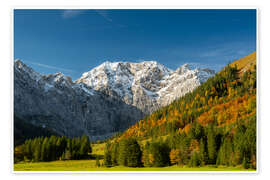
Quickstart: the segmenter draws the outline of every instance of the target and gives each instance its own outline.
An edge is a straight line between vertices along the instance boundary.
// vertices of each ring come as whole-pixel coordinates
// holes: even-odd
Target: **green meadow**
[[[150,167],[134,168],[119,166],[109,168],[105,167],[97,167],[95,163],[97,162],[94,160],[68,160],[66,161],[62,161],[42,162],[38,162],[30,163],[32,162],[24,163],[20,163],[14,164],[14,171],[255,171],[252,169],[244,169],[241,167],[221,167],[209,166],[192,168],[190,167],[181,167],[177,166],[163,167]]]

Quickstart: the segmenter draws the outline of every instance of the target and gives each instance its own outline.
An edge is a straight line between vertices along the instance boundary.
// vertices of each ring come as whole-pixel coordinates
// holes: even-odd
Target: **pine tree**
[[[48,139],[49,138],[45,137],[42,144],[41,149],[41,161],[48,161],[48,155],[47,157],[48,153]]]
[[[166,166],[170,164],[170,160],[169,156],[170,150],[167,144],[162,142],[154,142],[150,144],[149,149],[149,156],[150,160],[149,161],[151,165],[151,166],[160,167]]]
[[[33,154],[34,158],[35,163],[36,162],[40,161],[41,157],[41,146],[40,142],[41,141],[37,142],[34,150],[34,156]]]
[[[127,164],[125,164],[129,167],[138,167],[142,166],[141,160],[142,156],[142,152],[138,143],[136,140],[131,138],[132,139],[128,139],[128,140],[125,145],[126,145],[126,151],[125,149],[126,155],[126,160]]]
[[[144,147],[142,157],[142,161],[143,165],[147,167],[151,166],[151,163],[149,161],[149,149],[150,143],[147,141]]]
[[[249,167],[249,163],[247,158],[245,157],[244,156],[243,163],[242,164],[243,168],[248,169]]]
[[[80,143],[80,148],[79,153],[80,159],[83,158],[87,157],[89,152],[90,153],[91,153],[91,149],[90,142],[87,136],[84,135],[80,140],[79,145]]]
[[[115,142],[117,143],[113,143],[112,145],[111,156],[112,165],[114,166],[117,166],[118,164],[119,150],[119,143]]]
[[[203,138],[201,138],[200,141],[200,145],[199,154],[202,166],[203,165],[207,163],[207,155],[206,148]]]
[[[127,145],[125,144],[127,144],[127,140],[126,139],[122,139],[119,143],[119,153],[118,160],[118,164],[123,166],[127,166],[127,153],[126,149]]]
[[[199,156],[200,155],[196,152],[192,152],[191,155],[191,157],[189,163],[190,168],[191,167],[195,167],[200,166],[201,162]]]
[[[211,164],[215,164],[216,162],[216,153],[217,155],[216,149],[215,134],[213,127],[214,126],[212,126],[208,128],[207,141],[208,152],[209,162]]]
[[[112,165],[111,152],[110,148],[111,144],[109,143],[107,143],[105,148],[104,155],[104,165],[107,167],[111,167]]]

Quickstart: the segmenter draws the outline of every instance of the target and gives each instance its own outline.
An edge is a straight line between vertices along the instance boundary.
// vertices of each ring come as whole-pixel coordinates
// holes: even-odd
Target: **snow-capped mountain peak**
[[[82,83],[89,87],[115,97],[122,99],[126,103],[138,107],[144,111],[150,112],[173,101],[175,99],[191,91],[215,73],[211,70],[198,69],[191,69],[190,64],[185,64],[174,71],[155,61],[146,61],[138,63],[124,62],[111,62],[107,61],[99,66],[83,74],[82,77],[77,80],[76,83]]]
[[[191,70],[191,69],[189,65],[190,64],[185,64],[183,65],[178,68],[177,68],[175,72],[179,74],[183,74],[186,73],[186,72]]]

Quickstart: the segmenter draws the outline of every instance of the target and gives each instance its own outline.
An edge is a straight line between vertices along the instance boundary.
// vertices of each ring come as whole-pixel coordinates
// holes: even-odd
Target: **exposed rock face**
[[[75,82],[77,83],[81,83],[88,87],[104,93],[122,100],[127,104],[135,106],[147,114],[152,112],[162,106],[167,105],[177,98],[182,96],[191,91],[205,81],[211,76],[214,75],[214,71],[207,69],[190,69],[188,65],[186,64],[180,67],[175,71],[173,71],[162,65],[154,61],[149,61],[147,62],[138,63],[120,62],[110,63],[112,62],[106,62],[88,72],[84,73],[82,77]]]
[[[143,117],[143,113],[134,106],[128,105],[121,101],[86,87],[82,84],[78,83],[72,83],[71,79],[59,73],[53,75],[43,76],[35,72],[20,61],[15,61],[14,76],[14,112],[18,117],[29,120],[32,124],[43,127],[49,127],[61,135],[72,136],[78,136],[83,134],[87,134],[93,139],[103,139],[110,136],[116,132],[122,131],[129,127]]]
[[[87,134],[93,139],[103,139],[110,136],[116,132],[123,131],[139,120],[143,118],[144,115],[152,112],[160,107],[168,104],[177,98],[191,91],[215,73],[211,70],[205,69],[196,69],[192,70],[186,65],[182,66],[175,71],[173,71],[158,63],[153,61],[139,63],[119,62],[116,63],[106,62],[90,71],[83,74],[81,78],[74,82],[69,77],[65,76],[61,73],[46,75],[41,75],[18,60],[16,60],[14,66],[14,112],[18,117],[26,119],[32,124],[43,127],[48,127],[61,135],[72,136],[78,136],[83,134]]]

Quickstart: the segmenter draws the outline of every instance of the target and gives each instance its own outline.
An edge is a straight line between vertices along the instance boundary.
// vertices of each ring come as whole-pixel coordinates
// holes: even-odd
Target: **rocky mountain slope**
[[[44,76],[34,71],[18,60],[15,62],[14,75],[14,114],[18,117],[27,121],[36,126],[49,128],[61,135],[72,136],[76,136],[84,134],[90,135],[92,139],[102,139],[110,136],[114,133],[125,129],[143,117],[143,113],[135,107],[126,104],[119,100],[98,92],[92,89],[90,89],[79,83],[73,83],[70,78],[67,77],[60,73]]]
[[[145,113],[148,114],[161,107],[167,105],[177,98],[191,91],[214,74],[214,71],[209,69],[191,69],[188,64],[179,67],[175,72],[166,67],[154,61],[148,61],[140,63],[120,62],[106,62],[88,72],[85,73],[75,82],[84,84],[87,87],[91,88],[122,100],[127,104],[137,107]]]
[[[175,99],[194,89],[215,73],[211,70],[207,69],[191,69],[186,65],[182,66],[175,71],[173,71],[158,63],[153,61],[138,63],[119,62],[117,63],[106,62],[90,71],[83,74],[81,78],[74,82],[68,77],[60,73],[46,75],[42,75],[36,72],[31,68],[22,63],[19,59],[14,62],[14,114],[18,117],[36,126],[49,128],[61,135],[74,136],[85,134],[89,135],[93,139],[103,139],[110,136],[116,132],[122,131],[129,127],[139,120],[145,115],[169,103]]]

